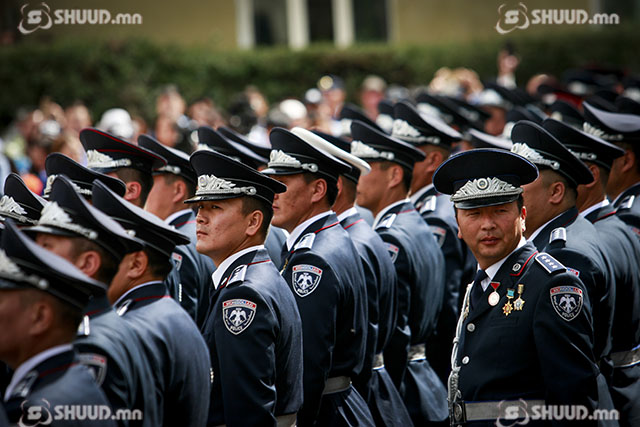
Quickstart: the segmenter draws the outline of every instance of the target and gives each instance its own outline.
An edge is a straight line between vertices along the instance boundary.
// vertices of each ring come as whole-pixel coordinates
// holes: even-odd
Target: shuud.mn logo
[[[29,34],[39,29],[43,29],[45,30],[51,28],[53,22],[50,13],[51,11],[49,7],[46,3],[43,2],[37,5],[24,4],[21,9],[22,17],[17,30],[24,34]]]

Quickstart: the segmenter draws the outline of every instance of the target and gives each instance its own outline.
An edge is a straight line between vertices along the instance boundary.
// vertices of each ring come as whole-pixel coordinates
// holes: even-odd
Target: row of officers
[[[0,207],[3,225],[0,255],[0,358],[5,364],[0,422],[24,425],[266,426],[429,425],[497,425],[532,424],[532,408],[574,404],[588,411],[615,410],[615,419],[588,418],[577,423],[640,426],[640,201],[640,116],[604,112],[586,104],[587,132],[550,118],[539,125],[521,120],[511,130],[512,148],[481,148],[451,155],[452,145],[465,137],[438,118],[419,113],[409,102],[396,103],[391,135],[355,114],[350,118],[350,140],[300,128],[271,130],[271,150],[257,147],[228,129],[199,128],[199,149],[189,156],[142,135],[136,145],[95,129],[85,129],[79,134],[89,160],[86,167],[56,152],[45,160],[48,177],[43,199],[29,191],[17,174],[8,177]],[[97,420],[92,407],[110,407],[113,417]],[[491,145],[493,138],[475,131],[473,136]],[[568,420],[546,420],[541,423],[564,425]]]

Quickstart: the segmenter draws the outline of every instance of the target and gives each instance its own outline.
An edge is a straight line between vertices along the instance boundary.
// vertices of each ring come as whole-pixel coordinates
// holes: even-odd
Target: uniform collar
[[[394,208],[398,206],[402,205],[408,202],[410,202],[410,198],[406,198],[392,203],[381,210],[376,216],[373,223],[372,228],[375,229],[380,221],[384,218],[386,214]]]
[[[411,201],[414,205],[419,202],[422,198],[424,196],[431,190],[434,188],[433,182],[423,187],[411,195],[410,198]]]
[[[617,208],[620,203],[629,195],[636,195],[640,193],[640,182],[631,186],[625,190],[619,195],[616,197],[612,203]]]
[[[176,220],[177,219],[184,215],[190,215],[194,212],[190,209],[184,209],[173,213],[167,217],[164,221],[165,223],[170,224]]]
[[[7,402],[13,393],[15,388],[22,379],[31,371],[43,362],[54,357],[55,356],[69,351],[73,352],[73,348],[72,344],[64,344],[62,345],[54,346],[29,358],[18,367],[12,377],[9,385],[6,390],[4,398]]]
[[[217,268],[212,275],[212,279],[215,290],[216,288],[217,290],[228,269],[241,257],[246,254],[266,248],[263,244],[250,247],[246,248],[227,257]]]
[[[488,276],[481,283],[483,290],[486,290],[490,282],[492,282],[499,270],[508,258],[515,252],[524,246],[528,241],[522,236],[517,246],[513,251],[503,258],[486,269],[485,272]]]
[[[534,246],[539,247],[541,244],[540,250],[547,245],[548,241],[543,241],[541,234],[544,232],[545,233],[549,234],[551,230],[551,225],[556,225],[552,228],[561,227],[565,227],[574,221],[578,214],[577,208],[574,206],[555,217],[537,229],[527,240],[534,243]],[[540,238],[539,242],[534,242],[539,236]]]
[[[136,286],[132,288],[126,292],[121,296],[116,301],[113,305],[114,307],[118,307],[125,301],[131,297],[135,293],[137,293],[144,288],[153,285],[159,284],[163,284],[162,281],[156,281],[152,281],[141,284]]]
[[[607,206],[611,203],[605,198],[604,200],[591,206],[580,212],[580,216],[584,217],[585,218],[591,213],[603,207]]]
[[[359,213],[357,209],[355,207],[351,207],[338,215],[338,220],[341,222],[351,216]]]
[[[286,241],[287,249],[290,251],[298,239],[302,234],[310,225],[319,220],[334,213],[332,210],[329,210],[316,215],[300,224],[294,228],[294,229],[288,237]]]

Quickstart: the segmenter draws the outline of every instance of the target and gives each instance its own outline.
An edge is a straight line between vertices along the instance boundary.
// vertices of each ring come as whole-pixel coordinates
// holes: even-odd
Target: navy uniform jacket
[[[398,280],[398,302],[397,325],[389,345],[384,352],[385,365],[396,386],[400,388],[406,368],[409,346],[426,343],[434,331],[443,301],[444,287],[444,263],[443,256],[429,228],[415,209],[412,203],[408,201],[397,205],[387,212],[375,229],[387,246],[388,251],[394,264]]]
[[[197,252],[196,247],[195,215],[192,210],[172,220],[170,224],[182,233],[188,236],[192,241],[188,245],[177,245],[172,256],[175,267],[167,277],[165,282],[172,296],[189,314],[194,320],[198,326],[202,325],[208,311],[209,289],[211,285],[211,275],[215,269],[215,265],[210,258]]]
[[[114,410],[121,409],[139,409],[143,415],[142,419],[130,421],[122,420],[119,425],[136,425],[155,426],[159,424],[156,404],[153,398],[154,388],[151,371],[148,366],[146,357],[140,343],[140,339],[124,320],[117,315],[110,305],[105,295],[91,300],[79,329],[77,337],[74,343],[80,362],[93,371],[97,384],[101,387]]]
[[[209,412],[208,425],[249,426],[276,426],[276,416],[296,413],[302,405],[303,398],[302,379],[302,329],[296,301],[264,248],[242,255],[227,268],[213,297],[212,307],[203,329],[203,334],[211,352],[213,383]]]
[[[386,250],[385,244],[381,239],[357,212],[341,220],[342,227],[347,231],[357,250],[363,265],[367,289],[368,309],[368,324],[366,352],[362,371],[354,381],[356,388],[367,402],[370,397],[370,382],[373,366],[373,359],[375,355],[382,352],[388,343],[395,328],[397,299],[396,295],[397,277],[393,264]]]
[[[432,187],[421,195],[414,203],[417,210],[430,227],[433,234],[444,256],[446,283],[442,308],[434,336],[430,340],[427,346],[427,358],[442,381],[446,383],[451,365],[449,356],[462,301],[467,284],[473,280],[477,263],[473,255],[462,239],[458,238],[458,228],[453,205],[448,195],[440,194]]]
[[[456,358],[459,367],[459,390],[464,401],[487,401],[543,399],[547,405],[573,404],[586,406],[590,414],[597,408],[597,380],[598,370],[592,351],[592,329],[590,304],[584,287],[580,280],[547,254],[539,254],[530,242],[508,257],[493,278],[500,298],[497,305],[491,306],[487,300],[494,287],[489,286],[480,298],[477,307],[472,307],[468,313],[464,309],[461,339]],[[506,316],[504,308],[508,301],[513,306],[519,295],[524,302],[521,310],[514,309]],[[514,298],[507,298],[509,288],[513,291]],[[518,286],[522,284],[522,294],[518,293]],[[485,425],[495,425],[495,419]],[[586,420],[578,425],[588,425]]]
[[[168,293],[165,285],[159,281],[136,288],[116,303],[116,310],[141,337],[145,352],[156,384],[156,400],[160,409],[162,426],[201,426],[206,423],[210,392],[210,359],[208,349],[196,325],[190,317]]]
[[[79,363],[73,350],[69,350],[53,356],[41,362],[32,370],[24,376],[14,389],[12,394],[4,404],[10,424],[17,424],[25,413],[35,415],[40,413],[41,419],[34,419],[22,418],[23,425],[85,426],[89,424],[85,419],[78,419],[59,420],[55,417],[61,415],[54,410],[57,405],[97,405],[110,408],[109,402],[101,389],[96,384],[92,375],[86,367]],[[90,426],[116,426],[115,421],[109,420],[92,420]],[[80,418],[82,414],[76,414]]]
[[[636,237],[616,215],[612,205],[607,205],[589,213],[585,218],[593,223],[598,233],[601,244],[613,266],[616,282],[616,290],[615,311],[612,332],[612,352],[611,357],[614,367],[610,390],[615,407],[620,411],[620,419],[621,425],[631,426],[640,424],[640,352],[637,348],[640,344],[640,243]]]
[[[283,261],[281,258],[281,252],[284,244],[285,244],[287,237],[285,230],[271,225],[269,229],[265,243],[266,248],[270,258],[276,266],[281,265]]]
[[[614,204],[614,208],[618,211],[616,213],[634,233],[640,239],[640,183],[637,183],[626,190],[619,196]]]
[[[544,250],[566,266],[570,271],[577,275],[586,287],[592,306],[594,337],[594,353],[598,361],[611,352],[611,332],[615,302],[615,284],[610,264],[606,257],[600,244],[597,231],[589,221],[578,215],[578,209],[574,207],[563,213],[546,225],[533,240],[534,246],[539,250]],[[552,231],[560,227],[565,227],[567,236],[565,247],[555,247],[549,244]]]
[[[303,231],[284,260],[281,273],[294,294],[302,321],[304,373],[304,402],[298,417],[299,425],[312,425],[318,414],[325,382],[328,378],[342,376],[354,377],[361,372],[365,351],[367,328],[367,301],[363,270],[357,251],[346,232],[340,225],[336,215],[332,213],[313,223]]]

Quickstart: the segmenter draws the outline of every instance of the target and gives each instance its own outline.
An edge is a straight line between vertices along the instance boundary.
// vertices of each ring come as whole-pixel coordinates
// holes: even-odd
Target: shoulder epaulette
[[[397,216],[397,214],[393,213],[395,214],[390,214],[386,216],[380,221],[376,227],[376,229],[383,228],[390,228],[394,222]]]
[[[549,245],[550,244],[560,244],[564,245],[566,243],[567,239],[567,233],[565,228],[563,227],[559,227],[555,229],[550,233]]]
[[[623,199],[617,209],[618,210],[625,210],[630,209],[633,205],[635,200],[635,196],[634,195],[630,195]]]
[[[85,315],[82,321],[78,327],[77,334],[78,337],[85,337],[90,335],[90,320],[89,316]]]
[[[245,264],[240,266],[239,266],[233,270],[228,279],[227,284],[228,285],[239,282],[243,282],[244,281],[247,269],[247,265]]]
[[[437,198],[434,194],[425,199],[424,203],[420,209],[419,212],[421,214],[430,212],[434,212],[436,210],[437,202]]]
[[[316,234],[314,233],[307,233],[294,245],[293,250],[294,252],[300,249],[311,249],[315,240]]]
[[[550,275],[558,271],[566,271],[566,267],[550,255],[544,252],[542,252],[536,256],[536,260]]]

